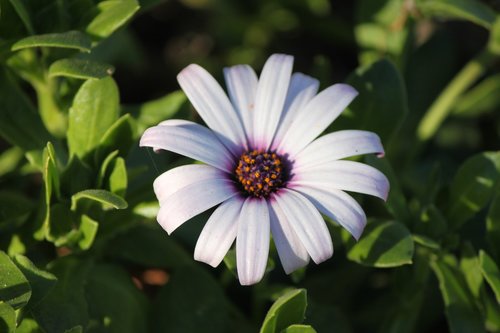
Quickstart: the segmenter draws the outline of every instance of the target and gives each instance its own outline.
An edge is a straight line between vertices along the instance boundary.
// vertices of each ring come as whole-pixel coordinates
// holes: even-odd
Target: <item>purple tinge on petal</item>
[[[224,75],[230,99],[235,108],[244,127],[247,138],[253,137],[253,124],[256,92],[258,83],[257,75],[251,67],[247,65],[238,65],[227,68],[224,68]]]
[[[144,146],[171,151],[203,162],[225,171],[231,172],[233,167],[234,157],[228,150],[218,139],[211,130],[193,122],[172,120],[170,121],[162,122],[161,125],[148,128],[141,137],[140,146]],[[168,123],[173,121],[173,124]]]
[[[239,217],[236,244],[237,268],[238,276],[239,280],[242,285],[249,285],[254,284],[260,281],[264,275],[268,257],[270,237],[270,228],[269,213],[266,201],[263,199],[247,198],[243,206]]]
[[[273,149],[277,148],[287,130],[292,122],[300,112],[304,111],[304,107],[317,93],[319,86],[319,81],[309,76],[299,73],[294,73],[291,78],[290,84],[285,102],[285,103],[273,141]]]
[[[237,235],[238,225],[238,221],[244,201],[241,197],[235,196],[222,203],[213,213],[205,225],[198,239],[195,249],[194,256],[195,260],[204,262],[214,267],[218,266],[232,245]]]
[[[208,179],[193,183],[182,188],[163,199],[160,203],[160,210],[157,217],[158,222],[169,234],[185,222],[193,217],[218,204],[238,194],[233,182],[226,179]]]
[[[253,135],[250,139],[253,148],[263,150],[267,150],[271,143],[277,127],[284,105],[289,86],[293,63],[293,57],[288,55],[278,54],[274,54],[267,60],[262,71],[258,84],[255,100],[255,115],[253,127]]]
[[[310,167],[322,164],[328,162],[354,156],[374,153],[380,155],[384,155],[384,150],[378,135],[372,132],[357,130],[342,130],[325,135],[317,139],[310,144],[296,156],[294,168],[299,169],[303,167]]]
[[[272,196],[287,219],[290,225],[298,237],[312,259],[317,264],[324,261],[333,256],[333,244],[327,227],[323,219],[318,211],[311,202],[302,195],[294,191],[287,189],[283,189]]]
[[[295,186],[302,185],[318,188],[330,188],[361,193],[376,196],[386,201],[389,190],[389,182],[386,176],[378,170],[368,165],[357,162],[341,160],[326,163],[313,167],[308,167],[302,168],[295,173],[292,179],[288,183],[291,188]]]
[[[359,239],[366,225],[366,216],[360,205],[350,196],[342,191],[330,188],[318,188],[310,186],[301,185],[293,186],[293,189],[304,195],[308,199],[310,200],[319,211],[341,225],[343,227],[357,240]]]
[[[346,84],[336,84],[324,90],[314,97],[297,116],[293,121],[279,144],[278,151],[285,151],[289,153],[292,158],[298,153],[325,130],[340,114],[350,103],[356,97],[358,93],[354,88]]]
[[[287,275],[298,269],[307,265],[309,261],[309,256],[306,249],[301,242],[299,238],[288,221],[288,219],[277,204],[275,200],[269,200],[269,206],[271,229],[272,234],[277,251],[284,270]]]
[[[191,184],[210,179],[227,179],[228,175],[222,171],[209,165],[192,164],[176,167],[165,172],[156,178],[153,184],[154,191],[160,203],[172,194]]]
[[[203,68],[195,64],[191,64],[181,71],[177,77],[179,84],[205,123],[211,128],[226,147],[236,154],[241,153],[241,148],[247,145],[245,134],[242,124],[237,114],[224,91],[214,78]]]

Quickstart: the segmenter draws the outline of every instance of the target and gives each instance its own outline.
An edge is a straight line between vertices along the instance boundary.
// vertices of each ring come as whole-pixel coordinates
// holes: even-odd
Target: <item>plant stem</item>
[[[457,74],[430,107],[417,128],[417,134],[418,138],[421,142],[426,141],[432,138],[451,111],[458,97],[474,83],[482,75],[495,57],[485,49],[482,52],[466,64],[464,68]]]

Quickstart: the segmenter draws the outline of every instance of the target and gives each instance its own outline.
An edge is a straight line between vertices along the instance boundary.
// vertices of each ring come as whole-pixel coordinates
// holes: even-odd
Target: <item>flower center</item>
[[[241,190],[251,196],[261,198],[266,197],[271,193],[276,191],[284,186],[286,180],[286,168],[280,155],[273,152],[263,152],[254,150],[242,153],[235,171],[235,176],[241,187]]]

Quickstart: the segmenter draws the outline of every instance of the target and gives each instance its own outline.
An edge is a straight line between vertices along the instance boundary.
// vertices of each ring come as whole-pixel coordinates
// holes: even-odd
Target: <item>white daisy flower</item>
[[[189,219],[217,205],[202,231],[196,245],[194,258],[215,267],[219,265],[236,238],[237,272],[241,285],[250,285],[260,281],[266,269],[271,233],[286,274],[308,264],[310,257],[317,265],[333,255],[332,239],[320,212],[335,221],[350,232],[355,239],[359,238],[366,224],[366,217],[360,205],[344,191],[358,192],[386,199],[390,188],[387,178],[377,169],[361,163],[341,159],[352,156],[372,153],[383,155],[384,151],[378,136],[371,132],[356,130],[344,130],[325,135],[315,140],[339,115],[357,95],[357,91],[347,84],[335,84],[317,94],[319,83],[316,79],[300,73],[292,74],[293,56],[274,54],[267,61],[259,78],[248,64],[223,69],[229,98],[218,83],[206,70],[195,64],[188,65],[177,77],[180,85],[208,128],[190,121],[180,120],[168,120],[146,130],[139,145],[175,152],[205,163],[177,167],[162,174],[154,181],[154,189],[160,204],[157,220],[169,234]]]

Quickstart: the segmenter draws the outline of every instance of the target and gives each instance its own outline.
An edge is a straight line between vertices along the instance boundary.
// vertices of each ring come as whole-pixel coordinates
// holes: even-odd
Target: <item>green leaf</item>
[[[93,243],[99,226],[98,222],[85,215],[82,215],[79,230],[81,237],[78,243],[80,249],[85,250],[89,249]]]
[[[120,196],[124,197],[126,192],[128,180],[127,179],[127,172],[124,158],[118,157],[112,162],[111,171],[108,181],[108,187],[111,192]]]
[[[489,255],[481,249],[479,256],[479,260],[482,274],[493,290],[495,294],[497,302],[500,303],[500,271],[497,265]]]
[[[16,255],[14,258],[14,262],[24,275],[29,282],[32,290],[32,295],[28,304],[29,307],[32,308],[36,306],[50,291],[57,284],[57,279],[54,275],[49,272],[40,269],[35,266],[27,257],[20,255]]]
[[[32,294],[31,288],[28,281],[23,274],[12,261],[6,253],[0,250],[0,303],[4,302],[10,305],[13,309],[18,309],[26,305]]]
[[[68,144],[71,153],[83,158],[88,154],[96,149],[102,137],[118,118],[119,110],[119,96],[118,89],[114,80],[110,77],[97,80],[88,80],[81,86],[74,99],[73,104],[69,112]]]
[[[31,19],[29,12],[24,4],[25,3],[21,0],[9,0],[9,1],[22,21],[26,28],[29,34],[34,34],[34,31]]]
[[[0,155],[0,177],[17,170],[15,169],[20,163],[23,158],[23,154],[22,150],[18,147],[12,147],[3,151]]]
[[[125,114],[117,120],[114,124],[109,127],[100,140],[98,148],[96,152],[96,160],[98,164],[102,159],[113,151],[118,150],[119,156],[126,157],[135,140],[135,133],[133,121],[129,114]]]
[[[333,124],[334,129],[350,129],[354,128],[372,131],[378,134],[381,138],[383,143],[389,141],[394,135],[405,118],[408,111],[406,92],[404,83],[400,74],[392,62],[384,59],[369,65],[359,68],[347,78],[347,83],[351,85],[358,90],[359,94],[346,111]]]
[[[304,289],[296,289],[288,292],[276,300],[267,313],[259,333],[270,333],[279,332],[289,326],[295,324],[299,324],[303,322],[307,305],[307,291]]]
[[[75,210],[77,206],[79,201],[87,199],[88,200],[94,201],[102,204],[104,209],[105,208],[110,206],[117,209],[123,209],[127,208],[128,204],[124,199],[119,196],[115,194],[105,190],[95,189],[87,189],[79,192],[73,195],[71,199],[71,209]]]
[[[477,308],[464,280],[463,276],[459,270],[443,260],[431,261],[431,266],[439,282],[439,285],[444,302],[449,326],[452,333],[485,332],[480,312]]]
[[[496,55],[500,55],[500,16],[497,16],[497,17],[492,27],[490,32],[490,36],[488,45],[488,49],[491,53]]]
[[[414,245],[411,234],[403,224],[391,221],[380,223],[369,223],[359,241],[352,246],[348,251],[347,257],[351,260],[367,266],[386,268],[387,267],[395,267],[412,263],[414,249]]]
[[[282,332],[287,333],[316,333],[316,331],[312,326],[308,325],[302,325],[294,324],[296,325],[291,325],[282,331]]]
[[[97,62],[85,59],[71,58],[56,60],[49,68],[49,76],[52,77],[61,76],[79,79],[102,79],[112,75],[114,71],[114,67],[110,65]]]
[[[15,332],[18,333],[40,333],[41,331],[39,328],[39,326],[36,321],[31,318],[27,317],[24,317],[17,328]]]
[[[83,162],[75,155],[72,155],[68,163],[61,176],[61,188],[65,193],[68,196],[79,191],[86,189],[92,186],[95,176],[93,172],[87,164]]]
[[[92,264],[88,261],[79,260],[72,256],[67,256],[58,259],[49,265],[49,270],[57,277],[58,282],[55,286],[39,304],[33,308],[31,312],[34,318],[45,332],[66,332],[78,326],[86,327],[89,319],[88,309],[90,309],[85,297],[84,290],[85,283]]]
[[[470,218],[486,206],[490,200],[494,192],[495,185],[500,177],[500,152],[486,152],[471,157],[464,162],[457,172],[451,185],[449,207],[447,214],[450,225],[455,228],[459,227]]]
[[[488,214],[486,218],[486,228],[487,232],[486,237],[492,251],[489,253],[493,253],[496,257],[496,258],[500,258],[500,193],[497,193],[492,200],[492,202]]]
[[[486,78],[466,93],[459,98],[454,107],[453,114],[457,116],[466,117],[476,117],[481,114],[497,110],[500,105],[500,97],[497,93],[500,85],[500,73]]]
[[[175,270],[172,274],[168,283],[162,287],[152,308],[151,332],[193,333],[197,332],[216,333],[225,331],[228,326],[228,306],[223,291],[218,283],[205,270],[198,266],[191,265],[181,267]]]
[[[100,265],[93,268],[89,276],[85,289],[87,300],[92,305],[89,310],[90,316],[95,324],[85,332],[93,333],[98,332],[121,333],[136,333],[147,332],[147,319],[148,303],[144,294],[138,290],[133,283],[129,273],[118,266],[110,265]]]
[[[479,298],[483,282],[483,278],[481,274],[480,263],[478,258],[474,249],[470,243],[465,243],[462,249],[462,253],[460,261],[460,268],[462,271],[466,282],[472,294],[475,298]]]
[[[123,25],[139,10],[140,6],[136,0],[107,0],[99,3],[97,7],[99,13],[89,24],[86,29],[86,33],[99,39],[106,38]]]
[[[424,15],[431,16],[435,16],[445,18],[466,20],[482,26],[489,29],[495,20],[495,12],[485,4],[477,0],[417,0],[416,3],[417,7]]]
[[[100,165],[100,167],[97,180],[97,187],[101,189],[104,185],[105,180],[109,177],[110,170],[111,170],[113,165],[115,164],[113,162],[119,153],[116,149],[115,151],[111,152],[103,161]]]
[[[11,333],[17,332],[16,331],[16,314],[14,309],[7,303],[0,301],[0,332]]]
[[[79,31],[69,31],[62,33],[55,33],[31,36],[24,38],[18,41],[11,46],[12,51],[15,51],[26,48],[39,47],[53,47],[62,48],[77,49],[81,51],[90,52],[91,48],[91,41],[87,36]]]

